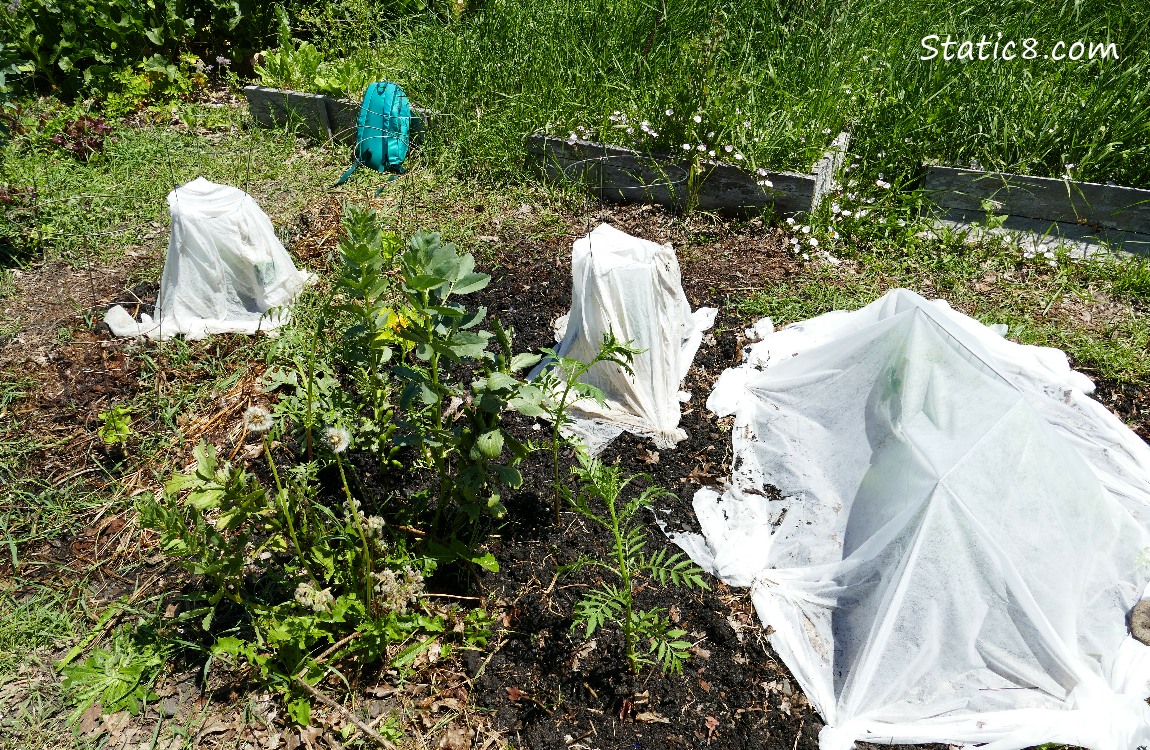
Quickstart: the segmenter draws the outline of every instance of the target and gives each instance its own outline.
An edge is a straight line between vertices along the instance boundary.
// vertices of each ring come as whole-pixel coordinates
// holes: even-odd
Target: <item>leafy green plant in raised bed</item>
[[[444,561],[461,560],[493,568],[494,557],[473,553],[480,520],[503,515],[501,486],[518,487],[524,480],[516,467],[531,448],[502,429],[502,416],[508,409],[538,405],[538,393],[515,376],[540,361],[539,355],[512,354],[511,334],[494,319],[491,332],[479,328],[487,310],[470,311],[456,299],[487,287],[491,277],[474,271],[475,257],[461,253],[437,233],[419,231],[405,244],[384,230],[374,213],[350,209],[345,221],[346,235],[340,246],[344,265],[337,285],[345,300],[342,308],[351,321],[340,345],[340,356],[355,370],[360,392],[368,395],[376,443],[415,448],[419,466],[434,473],[434,485],[407,500],[412,516],[432,511],[427,549]],[[397,405],[391,407],[391,377],[398,383]]]
[[[355,59],[350,58],[328,61],[312,42],[293,39],[289,20],[286,13],[281,13],[277,36],[278,48],[262,52],[263,62],[254,66],[262,84],[269,86],[347,98],[358,98],[370,83],[377,78]]]
[[[572,422],[568,414],[570,406],[576,401],[587,398],[593,399],[601,405],[605,396],[600,388],[579,380],[593,367],[601,363],[614,364],[633,376],[631,367],[634,356],[643,350],[620,342],[610,330],[604,337],[599,350],[589,363],[578,359],[560,356],[554,349],[543,349],[549,366],[539,377],[536,384],[523,389],[521,397],[517,402],[519,411],[529,416],[544,416],[552,423],[552,433],[549,447],[553,465],[554,519],[557,526],[560,522],[561,500],[563,487],[560,475],[559,451],[563,441],[562,428]]]
[[[648,574],[653,585],[708,589],[701,570],[681,553],[667,554],[666,549],[647,554],[644,527],[636,523],[636,515],[658,498],[674,495],[660,487],[650,486],[628,499],[623,498],[625,491],[636,480],[650,481],[647,475],[635,475],[624,478],[620,468],[580,454],[580,466],[574,470],[582,486],[577,493],[567,492],[576,511],[608,532],[612,540],[612,559],[604,561],[584,557],[565,570],[593,566],[608,572],[617,582],[604,582],[589,591],[575,606],[573,628],[582,626],[588,639],[602,626],[616,626],[623,632],[625,657],[630,670],[636,673],[643,664],[658,663],[665,672],[680,672],[689,654],[690,642],[683,639],[687,632],[673,627],[661,608],[637,609],[634,600],[636,580],[640,574]],[[646,649],[640,650],[640,640],[647,640]]]

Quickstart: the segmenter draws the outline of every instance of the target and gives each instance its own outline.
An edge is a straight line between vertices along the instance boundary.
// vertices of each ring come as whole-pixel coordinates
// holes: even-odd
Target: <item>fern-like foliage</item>
[[[636,523],[637,514],[658,498],[670,495],[666,490],[652,486],[624,498],[625,491],[636,480],[651,480],[647,475],[624,476],[619,467],[609,465],[580,454],[581,465],[575,472],[580,482],[579,493],[567,493],[572,507],[582,515],[611,533],[613,541],[611,558],[604,561],[582,558],[559,572],[569,572],[590,566],[602,568],[616,578],[592,589],[576,604],[573,614],[573,628],[582,627],[588,639],[600,628],[615,626],[623,632],[628,667],[635,673],[642,665],[658,663],[665,672],[680,672],[689,655],[690,642],[683,639],[687,632],[673,627],[661,608],[641,610],[634,607],[634,589],[637,576],[647,575],[653,585],[706,589],[703,572],[681,553],[670,553],[665,549],[647,555],[644,528]]]

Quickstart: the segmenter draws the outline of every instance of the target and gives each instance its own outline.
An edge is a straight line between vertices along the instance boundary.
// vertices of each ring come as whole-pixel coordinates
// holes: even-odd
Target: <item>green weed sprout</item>
[[[560,476],[559,449],[562,440],[561,429],[572,421],[568,414],[569,408],[573,403],[589,397],[602,405],[604,401],[604,393],[597,387],[581,381],[582,376],[599,363],[610,363],[618,366],[631,375],[634,356],[644,351],[631,345],[631,342],[621,343],[610,329],[604,336],[599,350],[590,362],[583,362],[579,359],[561,356],[553,349],[544,349],[546,360],[550,365],[538,379],[541,394],[537,415],[544,416],[553,424],[550,448],[554,472],[554,519],[557,526],[560,522],[562,485]]]
[[[620,467],[605,464],[580,453],[581,467],[574,470],[582,486],[577,495],[567,491],[575,511],[612,533],[614,558],[610,563],[584,557],[566,570],[594,566],[612,573],[617,582],[605,582],[585,595],[575,606],[572,628],[583,627],[588,638],[599,628],[613,623],[623,631],[628,668],[635,674],[643,664],[659,663],[664,671],[680,673],[691,643],[683,639],[686,631],[672,628],[660,607],[640,611],[634,607],[634,587],[636,578],[645,572],[655,584],[702,589],[709,588],[703,578],[703,571],[681,553],[668,554],[665,548],[649,556],[645,551],[646,544],[643,527],[634,523],[637,513],[658,498],[673,495],[669,491],[651,485],[631,499],[621,500],[624,490],[637,479],[650,480],[648,475],[635,475],[624,478]],[[645,653],[640,653],[639,642],[644,639],[649,643]]]
[[[131,408],[123,404],[117,404],[108,411],[102,412],[98,415],[99,419],[103,420],[103,424],[98,428],[98,434],[103,443],[108,446],[126,443],[130,436]]]

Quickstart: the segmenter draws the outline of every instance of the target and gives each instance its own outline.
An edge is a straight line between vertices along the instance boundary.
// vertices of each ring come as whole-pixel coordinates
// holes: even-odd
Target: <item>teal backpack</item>
[[[357,138],[352,165],[341,177],[335,186],[342,185],[361,164],[380,172],[391,172],[397,175],[404,173],[403,163],[409,148],[409,129],[412,116],[408,100],[400,85],[389,82],[374,82],[367,87],[358,117],[357,128]]]

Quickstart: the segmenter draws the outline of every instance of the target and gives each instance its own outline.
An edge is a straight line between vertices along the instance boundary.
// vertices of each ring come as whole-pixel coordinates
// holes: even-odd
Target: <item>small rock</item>
[[[170,696],[162,700],[159,705],[159,713],[165,718],[172,718],[178,713],[180,706],[180,699],[176,696]]]
[[[1146,645],[1150,645],[1150,599],[1142,599],[1134,607],[1129,617],[1129,625],[1132,636],[1140,642]]]

